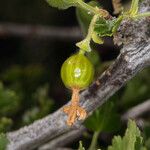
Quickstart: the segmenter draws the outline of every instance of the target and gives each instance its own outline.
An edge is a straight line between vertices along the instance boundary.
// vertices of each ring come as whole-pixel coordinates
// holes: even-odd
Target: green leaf
[[[8,132],[6,131],[10,130],[11,127],[13,122],[12,121],[10,118],[9,118],[4,117],[0,118],[0,132]]]
[[[141,150],[146,149],[143,146],[143,139],[141,135],[140,131],[136,125],[137,124],[133,121],[131,120],[130,119],[128,123],[128,127],[127,129],[124,137],[122,138],[119,136],[115,136],[113,140],[112,141],[112,146],[110,146],[109,145],[108,150]]]
[[[99,18],[96,23],[95,26],[94,31],[101,37],[108,36],[112,36],[113,34],[114,26],[115,28],[117,19],[107,20],[106,20],[103,18]]]
[[[78,150],[85,150],[85,148],[83,146],[82,141],[79,141],[79,146]]]
[[[81,50],[89,52],[91,52],[90,41],[91,40],[85,39],[81,41],[77,43],[76,42],[76,46],[78,46]]]
[[[93,131],[107,131],[107,132],[111,131],[118,130],[120,126],[120,121],[119,116],[116,112],[115,106],[114,106],[113,102],[108,102],[105,104],[100,108],[95,111],[85,122],[85,126]]]
[[[6,147],[9,141],[8,140],[5,134],[1,133],[0,136],[0,150],[6,150]]]
[[[6,89],[4,88],[2,83],[0,83],[0,115],[3,116],[3,115],[7,116],[11,116],[16,113],[19,109],[20,105],[20,100],[18,96],[15,91],[8,89]]]
[[[70,7],[75,6],[77,5],[77,1],[79,0],[46,0],[50,6],[55,7],[61,9],[66,9]]]
[[[83,35],[86,35],[91,21],[93,16],[93,15],[87,12],[88,11],[79,7],[76,8],[76,13],[77,19],[81,28],[81,29],[83,33]],[[92,6],[99,6],[99,3],[96,1],[90,1],[88,4]]]

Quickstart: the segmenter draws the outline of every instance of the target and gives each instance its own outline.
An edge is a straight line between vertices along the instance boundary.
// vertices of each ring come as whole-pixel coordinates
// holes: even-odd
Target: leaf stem
[[[89,148],[87,149],[90,150],[96,150],[98,137],[100,133],[100,131],[95,131],[93,136],[91,144]]]
[[[149,17],[150,16],[150,12],[146,12],[144,13],[140,13],[134,16],[133,18],[137,19],[140,18],[145,17]]]
[[[89,27],[87,37],[86,35],[86,39],[91,40],[92,34],[94,30],[94,26],[99,16],[97,15],[95,15],[92,19],[92,20]]]
[[[94,15],[99,13],[96,8],[95,8],[90,5],[89,5],[83,1],[82,0],[78,0],[78,7],[79,7],[83,9],[87,10],[88,13],[92,13]]]
[[[129,12],[130,15],[133,16],[137,14],[138,10],[139,6],[138,8],[139,2],[139,0],[132,0],[131,6]]]
[[[82,53],[89,52],[91,51],[90,44],[90,40],[91,42],[92,35],[94,31],[94,25],[97,20],[99,16],[98,14],[96,15],[94,15],[94,17],[92,19],[89,27],[87,36],[85,37],[86,38],[81,41],[77,43],[76,42],[76,47],[77,45],[80,49],[81,52],[82,50]]]

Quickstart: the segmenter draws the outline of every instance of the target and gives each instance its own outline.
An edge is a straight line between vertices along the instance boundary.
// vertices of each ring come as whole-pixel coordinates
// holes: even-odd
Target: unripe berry
[[[69,57],[63,64],[61,70],[61,77],[63,82],[67,88],[77,88],[81,90],[89,86],[90,83],[92,82],[94,74],[94,69],[92,64],[86,56],[83,56],[85,55],[81,53],[77,53]]]

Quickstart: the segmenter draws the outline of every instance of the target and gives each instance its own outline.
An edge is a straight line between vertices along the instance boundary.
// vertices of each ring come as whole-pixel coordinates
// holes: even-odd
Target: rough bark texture
[[[70,143],[76,139],[82,136],[83,132],[85,132],[87,129],[83,126],[81,126],[80,129],[78,129],[74,130],[62,135],[57,138],[56,138],[49,142],[37,149],[40,150],[53,150],[57,148],[55,147],[62,147]]]
[[[80,102],[81,106],[85,108],[87,111],[89,113],[96,109],[96,108],[100,106],[110,97],[117,91],[128,81],[136,74],[141,70],[150,64],[150,19],[148,18],[138,20],[124,20],[121,25],[116,36],[115,41],[117,44],[123,43],[123,47],[121,50],[120,54],[113,64],[86,90],[80,94]],[[30,125],[13,132],[7,133],[7,136],[10,142],[7,148],[9,150],[26,150],[26,149],[30,150],[36,148],[44,143],[49,141],[57,136],[80,127],[82,121],[77,121],[73,127],[67,127],[66,122],[67,116],[63,113],[64,112],[60,109],[55,112],[42,119],[37,121]],[[145,12],[150,10],[150,0],[145,0],[141,7],[141,11]]]

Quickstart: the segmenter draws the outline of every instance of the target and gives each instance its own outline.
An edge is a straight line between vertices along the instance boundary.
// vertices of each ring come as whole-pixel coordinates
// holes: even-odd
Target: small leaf
[[[89,52],[91,52],[90,41],[86,39],[85,39],[80,42],[76,43],[76,47],[77,46],[82,50]]]
[[[50,6],[55,7],[61,9],[66,9],[70,7],[78,5],[77,4],[77,0],[46,0]]]
[[[95,26],[94,31],[101,37],[108,36],[112,36],[113,34],[113,29],[116,24],[117,19],[107,20],[106,20],[103,18],[99,18],[96,23]]]
[[[128,127],[127,129],[124,137],[122,138],[119,136],[115,136],[112,142],[112,146],[110,146],[109,145],[108,150],[139,150],[146,149],[143,146],[143,142],[142,144],[143,139],[141,135],[140,131],[136,125],[137,124],[133,121],[131,120],[130,119],[128,123]]]
[[[8,140],[5,134],[1,133],[0,136],[0,150],[6,150],[6,147],[9,141]]]

